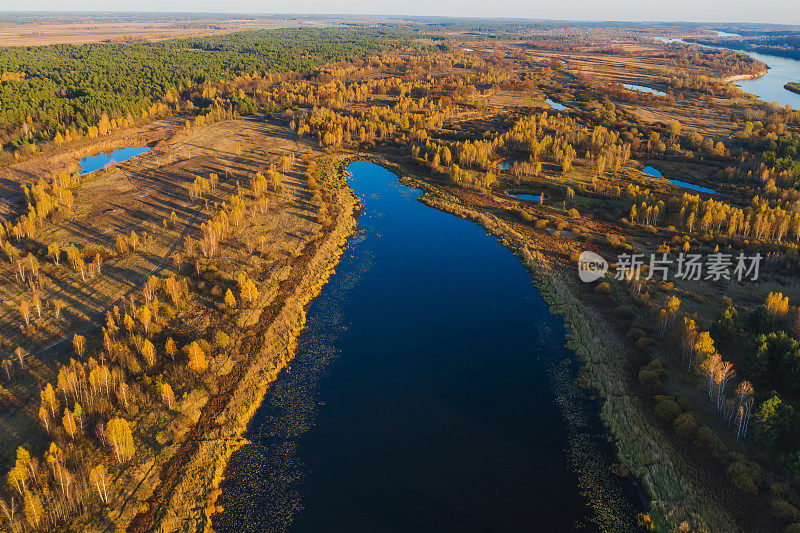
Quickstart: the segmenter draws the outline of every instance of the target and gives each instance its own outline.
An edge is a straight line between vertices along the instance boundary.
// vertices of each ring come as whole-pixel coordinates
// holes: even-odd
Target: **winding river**
[[[766,102],[778,102],[781,106],[790,105],[795,109],[800,109],[800,94],[794,93],[784,88],[785,84],[791,82],[800,82],[800,61],[794,59],[740,50],[734,50],[748,55],[767,64],[770,68],[766,74],[758,78],[738,80],[733,82],[745,91],[755,95],[760,99]]]
[[[352,162],[350,184],[364,205],[358,233],[345,253],[337,271],[311,305],[295,359],[270,388],[246,435],[251,442],[232,455],[218,502],[225,510],[212,519],[217,533],[253,531],[494,531],[635,530],[635,515],[641,506],[632,481],[611,474],[614,454],[597,419],[597,406],[574,382],[577,369],[564,345],[565,329],[561,318],[552,315],[518,258],[477,225],[419,204],[420,191],[400,185],[395,174],[372,163]]]
[[[768,65],[769,69],[765,75],[755,78],[743,79],[732,82],[749,93],[768,103],[777,102],[782,106],[791,105],[793,109],[800,109],[800,95],[787,90],[784,86],[790,82],[800,82],[800,61],[793,59],[779,56],[762,54],[739,49],[719,46],[712,46],[695,43],[710,48],[722,49],[746,54]],[[680,38],[661,39],[664,43],[674,42],[689,43]]]

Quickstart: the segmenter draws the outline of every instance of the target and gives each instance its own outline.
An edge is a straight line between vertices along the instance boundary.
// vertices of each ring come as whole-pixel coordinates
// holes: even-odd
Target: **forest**
[[[110,43],[0,48],[0,141],[7,152],[31,152],[39,142],[90,135],[90,127],[99,125],[103,116],[110,122],[138,119],[152,112],[154,104],[177,104],[183,91],[202,83],[213,83],[247,74],[291,71],[302,74],[321,64],[405,44],[409,35],[402,30],[351,30],[330,28],[305,30],[291,29],[254,31],[199,38],[191,38],[151,43]],[[240,113],[247,114],[255,110],[250,99],[231,97]],[[202,108],[209,102],[196,102]]]
[[[3,139],[8,163],[166,115],[184,124],[158,152],[162,167],[138,170],[152,179],[143,190],[162,194],[150,221],[117,221],[93,242],[59,230],[86,222],[103,176],[128,179],[111,171],[92,179],[61,171],[21,186],[19,210],[0,224],[3,282],[14,317],[2,365],[8,391],[25,384],[32,392],[33,439],[9,458],[1,509],[10,530],[108,525],[146,461],[180,472],[190,445],[167,436],[188,419],[189,405],[224,396],[233,364],[248,364],[232,347],[253,331],[247,323],[283,266],[302,266],[303,254],[297,250],[274,252],[266,225],[281,215],[275,206],[310,205],[304,230],[318,237],[335,226],[342,184],[339,162],[366,153],[397,165],[428,192],[423,200],[446,211],[490,214],[511,227],[528,250],[535,250],[582,307],[606,317],[616,335],[614,353],[597,365],[587,355],[578,382],[605,394],[602,415],[626,465],[656,503],[638,518],[643,529],[709,531],[736,523],[742,528],[800,530],[800,302],[791,281],[800,275],[800,134],[800,112],[750,100],[724,77],[759,72],[764,65],[734,53],[675,43],[610,42],[605,33],[627,35],[628,28],[582,29],[580,39],[568,41],[574,27],[555,25],[528,39],[501,39],[522,30],[515,25],[483,28],[465,22],[467,35],[423,40],[407,27],[258,31],[154,43],[69,45],[0,49]],[[582,249],[682,258],[697,253],[763,255],[762,280],[755,288],[714,279],[664,281],[645,275],[574,285],[574,262]],[[33,349],[61,326],[79,298],[66,301],[57,295],[76,287],[96,298],[96,285],[177,242],[169,271],[152,275],[103,312],[98,330],[72,334],[65,358],[34,367]],[[204,155],[187,173],[168,165],[194,159],[173,154],[207,137],[232,137],[245,127],[239,115],[254,114],[273,132],[250,145],[227,139],[218,161]],[[176,485],[165,483],[125,520],[145,531]],[[711,186],[719,193],[691,192],[641,172],[649,164],[664,169],[664,174]],[[625,74],[633,57],[645,64],[633,80],[579,63],[609,59]],[[643,420],[654,447],[644,451],[630,419]],[[660,95],[633,91],[622,83],[634,81],[665,90]],[[711,109],[712,119],[687,124],[699,105]],[[536,203],[513,198],[515,192],[540,195]],[[441,21],[439,30],[466,30]],[[482,41],[471,30],[495,32]],[[545,99],[564,105],[556,111]]]

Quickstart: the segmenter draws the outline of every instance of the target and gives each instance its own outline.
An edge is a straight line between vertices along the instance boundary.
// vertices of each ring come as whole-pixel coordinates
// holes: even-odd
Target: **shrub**
[[[636,310],[634,307],[627,305],[622,305],[616,308],[616,312],[619,317],[627,319],[632,319],[636,314]]]
[[[651,338],[646,336],[641,336],[636,342],[636,346],[640,349],[644,350],[648,350],[656,344],[655,340]]]
[[[761,478],[761,468],[755,463],[744,460],[740,460],[733,463],[728,467],[727,472],[728,478],[736,487],[745,492],[753,494],[757,493],[758,488]]]
[[[213,351],[211,345],[205,339],[201,339],[197,342],[205,354],[211,354]]]
[[[703,426],[698,429],[695,437],[695,441],[698,446],[711,450],[717,453],[723,453],[727,449],[725,445],[715,432],[709,426]]]
[[[537,220],[534,216],[527,211],[523,209],[519,209],[518,211],[517,209],[517,214],[520,219],[525,222],[533,222]]]
[[[682,411],[686,411],[689,412],[694,411],[694,407],[690,399],[685,396],[681,395],[676,398],[677,405],[678,404]]]
[[[631,327],[626,334],[627,337],[633,340],[637,340],[646,335],[646,332],[643,330],[635,327]]]
[[[677,416],[681,414],[681,410],[677,403],[669,399],[665,399],[657,404],[655,407],[655,414],[661,419],[667,422],[673,422]]]
[[[217,331],[214,335],[214,342],[217,347],[221,349],[225,348],[229,345],[230,341],[230,337],[226,333],[222,331]]]
[[[607,282],[602,282],[595,286],[594,290],[599,293],[609,295],[611,294],[611,288],[609,283]]]
[[[666,372],[662,365],[660,360],[656,359],[643,367],[638,374],[639,380],[643,387],[653,390],[658,389],[666,378]]]
[[[687,439],[690,439],[694,437],[699,425],[697,420],[693,414],[689,413],[683,413],[674,420],[673,425],[676,432],[681,436]]]
[[[788,523],[800,521],[800,513],[796,507],[784,499],[780,498],[772,499],[771,508],[774,513],[783,520]]]

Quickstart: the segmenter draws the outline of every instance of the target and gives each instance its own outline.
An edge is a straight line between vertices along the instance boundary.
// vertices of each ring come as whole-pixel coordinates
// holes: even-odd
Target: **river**
[[[574,383],[577,367],[565,346],[563,319],[552,315],[518,258],[477,225],[418,203],[419,191],[399,185],[395,174],[372,163],[354,162],[349,183],[364,205],[358,233],[345,253],[337,271],[311,305],[295,359],[271,387],[245,435],[251,441],[232,456],[218,503],[225,509],[212,520],[217,533],[253,531],[498,531],[633,530],[640,505],[634,483],[611,473],[614,453],[597,418],[597,405]]]
[[[765,102],[777,102],[782,106],[791,105],[793,109],[800,109],[800,95],[787,90],[783,87],[787,82],[800,82],[800,61],[794,59],[739,50],[734,51],[745,53],[756,59],[765,63],[769,66],[768,73],[758,78],[739,80],[733,82],[745,91],[755,95]]]
[[[784,85],[789,82],[800,82],[800,61],[794,59],[771,55],[767,55],[733,48],[716,46],[698,45],[712,48],[723,49],[746,54],[768,65],[769,69],[767,73],[757,78],[737,80],[732,82],[747,92],[756,96],[764,102],[777,102],[782,106],[791,105],[793,109],[800,109],[800,94],[794,93],[785,89]],[[679,38],[660,39],[664,42],[680,42],[686,44],[691,44]]]

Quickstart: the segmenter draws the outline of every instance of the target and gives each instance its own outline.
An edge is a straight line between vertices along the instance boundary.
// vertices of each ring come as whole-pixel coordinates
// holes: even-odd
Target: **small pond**
[[[646,174],[653,177],[658,177],[666,179],[673,184],[680,187],[690,189],[699,192],[710,194],[719,194],[716,190],[679,180],[665,178],[660,171],[651,166],[646,166],[643,171]]]
[[[568,107],[563,105],[548,98],[545,101],[552,106],[554,110],[560,111],[569,109]]]
[[[541,198],[541,195],[527,194],[517,194],[509,193],[509,196],[519,199],[529,201],[535,202],[539,202]]]
[[[632,90],[640,91],[660,96],[667,96],[666,92],[659,91],[649,87],[639,85],[624,83],[622,85],[626,88]]]
[[[112,151],[97,154],[85,157],[79,161],[81,168],[80,175],[84,175],[113,165],[121,163],[151,150],[151,148],[146,146],[140,147],[128,147],[116,149]]]

